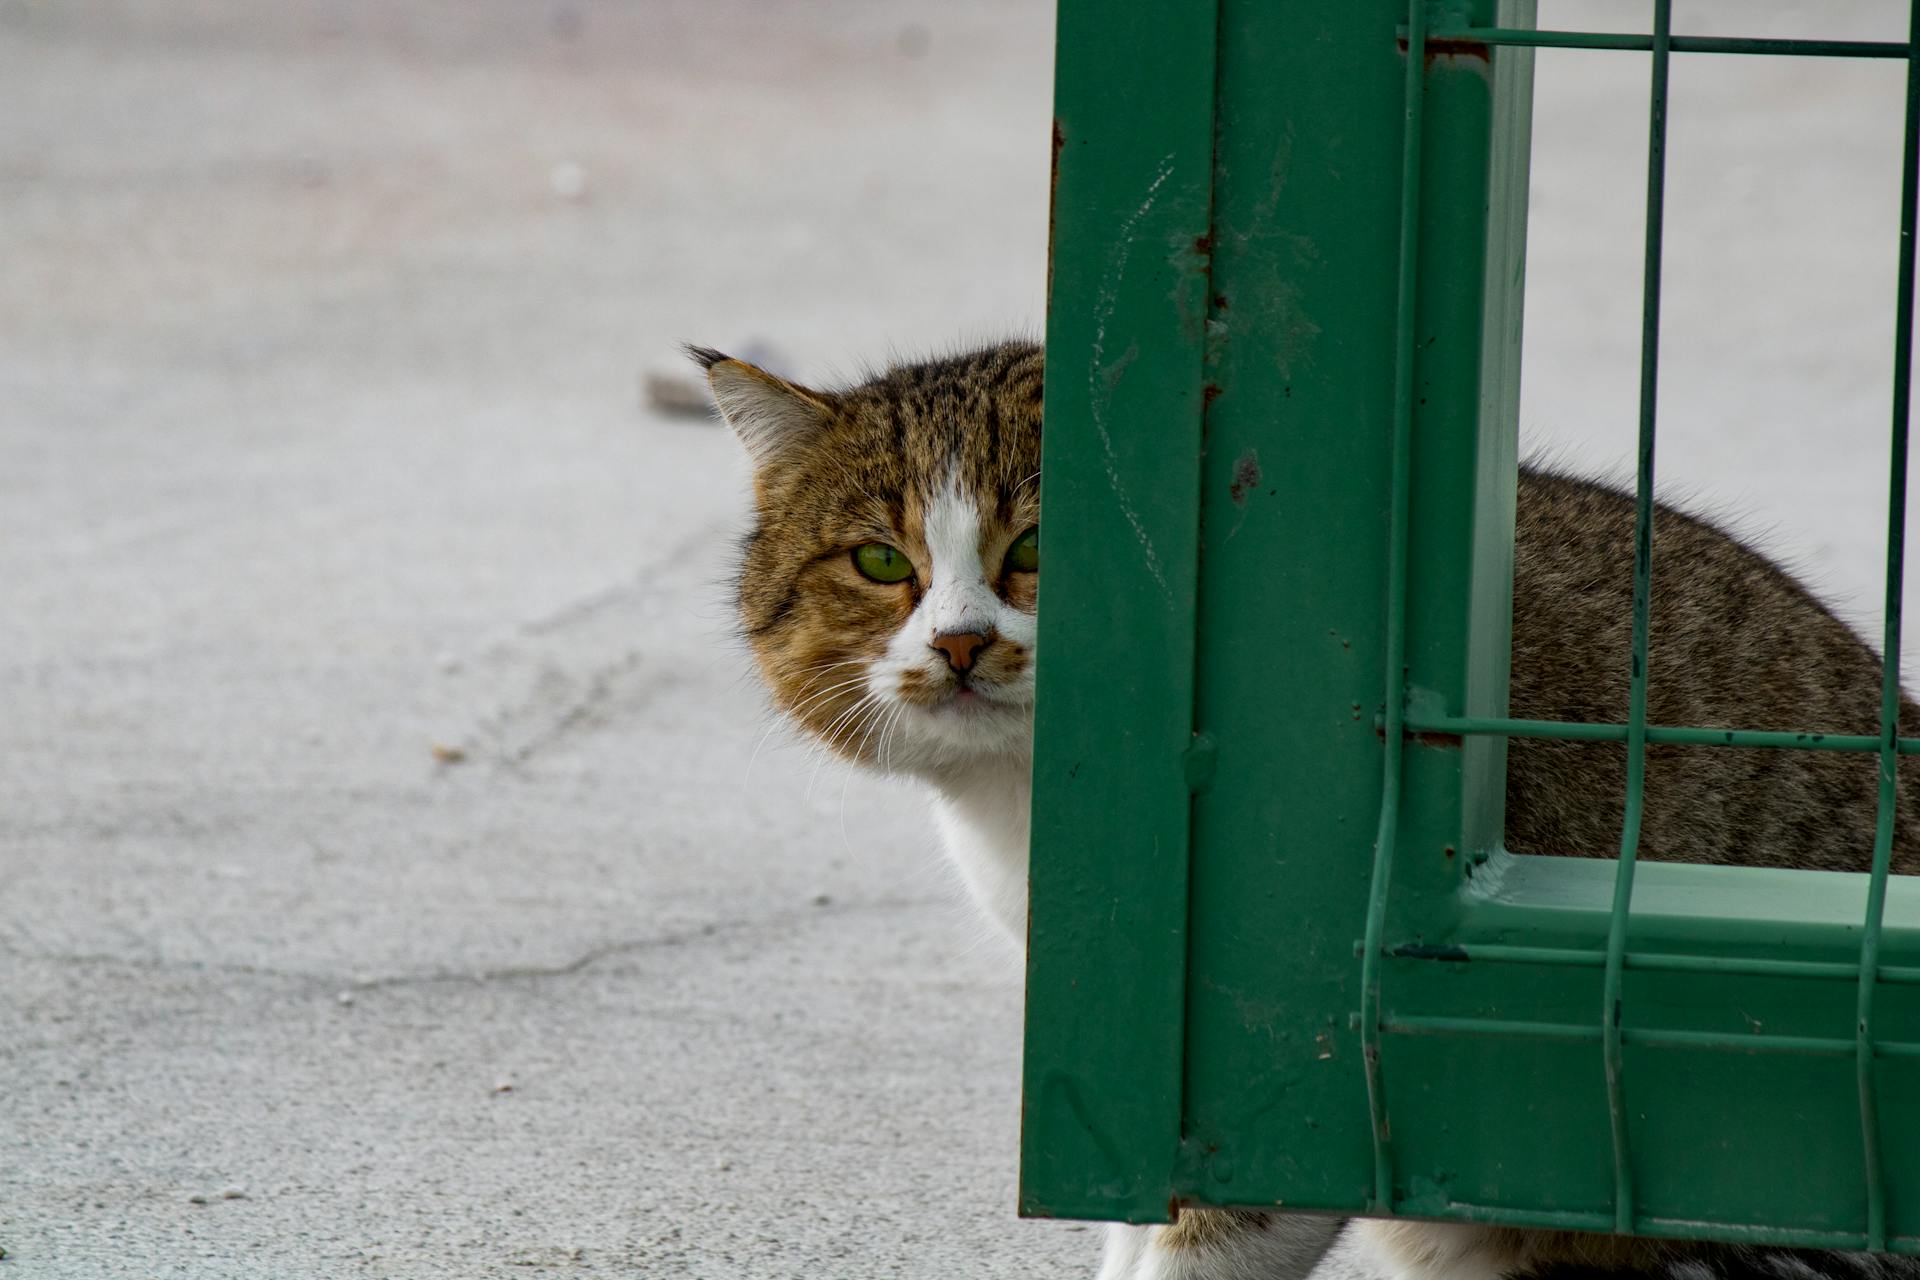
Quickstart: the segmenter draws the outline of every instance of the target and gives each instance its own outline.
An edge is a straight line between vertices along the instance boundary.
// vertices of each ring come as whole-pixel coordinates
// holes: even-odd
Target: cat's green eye
[[[1039,528],[1035,526],[1024,533],[1014,542],[1007,553],[1006,562],[1008,569],[1019,572],[1037,572],[1039,565]]]
[[[889,545],[875,542],[861,545],[853,549],[852,556],[856,568],[866,577],[879,583],[896,583],[906,580],[914,573],[913,565],[900,551]]]

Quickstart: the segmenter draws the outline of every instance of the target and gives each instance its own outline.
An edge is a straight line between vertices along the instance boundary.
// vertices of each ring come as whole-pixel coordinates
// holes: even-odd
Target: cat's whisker
[[[850,834],[846,826],[846,800],[855,771],[850,768],[847,772],[839,799],[837,818],[843,844],[843,849],[850,854],[853,852]],[[881,717],[877,715],[868,718],[866,733],[853,753],[857,759],[865,749],[866,742]]]
[[[869,691],[865,691],[848,707],[843,710],[820,732],[829,747],[840,747],[839,732],[842,727],[847,725],[868,708],[869,704],[877,700],[877,695]],[[857,728],[856,722],[848,735]]]
[[[810,804],[818,782],[820,770],[828,758],[834,758],[834,752],[841,745],[840,738],[844,726],[848,737],[859,728],[859,715],[869,711],[872,705],[878,702],[877,696],[870,691],[865,693],[849,708],[841,713],[820,735],[828,749],[820,753],[808,788],[807,799]]]
[[[867,676],[863,674],[825,687],[810,694],[788,710],[788,714],[797,718],[806,707],[825,698],[831,694],[862,685],[867,682]]]
[[[865,761],[864,754],[868,743],[872,738],[877,728],[881,734],[880,743],[875,752],[876,761],[883,755],[888,734],[906,708],[904,703],[895,703],[868,717],[867,727],[852,755]],[[848,793],[854,774],[850,768],[843,784],[838,817],[844,846],[848,852],[852,852],[851,839],[846,827],[845,807]],[[885,772],[889,766],[882,764],[882,768]],[[880,700],[876,697],[876,705]]]
[[[864,756],[867,744],[874,740],[874,731],[892,723],[901,705],[895,700],[879,699],[875,698],[884,704],[882,710],[866,728],[866,733],[860,737],[860,747],[854,749],[855,756]],[[874,758],[879,758],[879,751],[876,747]]]
[[[864,683],[866,679],[864,672],[861,676],[834,684],[813,693],[796,705],[786,710],[785,714],[797,721],[802,711],[809,705],[833,693]],[[743,784],[750,783],[754,766],[759,755],[772,734],[783,722],[778,718],[770,723],[757,742],[745,771]],[[864,660],[857,659],[847,663],[831,665],[851,665],[864,663]]]
[[[785,723],[781,718],[773,717],[757,741],[743,775],[742,790],[750,789],[754,767],[763,748],[774,732]]]
[[[892,768],[891,746],[896,731],[904,719],[909,709],[906,703],[898,703],[883,735],[882,748],[886,762],[886,767],[890,772]]]
[[[816,675],[838,668],[849,666],[864,665],[871,660],[863,657],[841,660],[819,664],[801,669],[793,674],[797,676]]]
[[[805,719],[802,713],[806,708],[828,700],[835,696],[851,696],[850,691],[861,688],[866,682],[864,677],[843,682],[815,693],[788,711],[789,716],[804,724]],[[865,692],[861,692],[860,697],[868,696]],[[825,733],[825,729],[816,732]]]
[[[850,706],[842,711],[825,729],[821,730],[820,735],[828,747],[837,750],[845,745],[858,730],[862,722],[859,717],[869,712],[879,701],[879,696],[867,690]]]
[[[898,723],[903,704],[896,703],[889,709],[882,726],[876,748],[876,761],[883,772],[892,773],[890,748],[891,736]]]

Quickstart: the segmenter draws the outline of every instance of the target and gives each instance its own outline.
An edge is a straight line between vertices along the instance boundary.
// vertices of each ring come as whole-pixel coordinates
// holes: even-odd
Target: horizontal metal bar
[[[1692,745],[1746,748],[1854,752],[1878,752],[1882,745],[1878,735],[1728,729],[1649,725],[1646,740],[1653,745]],[[1413,734],[1500,735],[1510,737],[1624,743],[1628,737],[1628,725],[1458,716],[1425,717],[1409,713],[1404,727]],[[1920,738],[1898,738],[1897,750],[1900,755],[1920,754]]]
[[[1671,37],[1670,50],[1676,53],[1695,53],[1890,59],[1908,58],[1909,46],[1902,42],[1823,40],[1758,37],[1675,36]],[[1654,37],[1648,34],[1588,32],[1463,26],[1437,28],[1429,34],[1428,45],[1435,52],[1444,52],[1450,43],[1629,51],[1651,51]]]
[[[1634,1046],[1668,1048],[1691,1048],[1748,1053],[1798,1053],[1816,1056],[1854,1057],[1857,1045],[1852,1038],[1775,1035],[1759,1033],[1738,1034],[1674,1029],[1644,1029],[1623,1031],[1623,1043]]]
[[[1749,1053],[1794,1053],[1853,1057],[1857,1047],[1852,1038],[1787,1036],[1758,1033],[1749,1034],[1653,1029],[1622,1029],[1622,1041],[1627,1046],[1665,1048],[1692,1048]],[[1594,1043],[1603,1039],[1599,1024],[1557,1023],[1424,1015],[1389,1015],[1380,1020],[1383,1034],[1417,1036],[1468,1035]],[[1920,1057],[1920,1043],[1881,1042],[1875,1046],[1878,1057]]]
[[[1863,1233],[1809,1230],[1768,1225],[1714,1222],[1643,1216],[1636,1219],[1640,1234],[1659,1238],[1708,1239],[1754,1245],[1794,1245],[1804,1247],[1860,1250],[1866,1247]],[[1450,1201],[1432,1215],[1450,1220],[1608,1232],[1613,1220],[1611,1213],[1570,1210],[1533,1210]],[[1920,1236],[1890,1236],[1885,1244],[1888,1252],[1908,1254],[1920,1253]]]
[[[1628,952],[1624,959],[1627,970],[1666,972],[1699,972],[1741,976],[1857,980],[1860,972],[1857,962],[1774,960],[1737,957]],[[1405,944],[1386,950],[1389,957],[1459,963],[1478,962],[1535,964],[1559,967],[1604,968],[1605,951],[1498,944],[1439,945]],[[1882,966],[1879,971],[1883,983],[1920,985],[1920,967]]]
[[[1381,1030],[1386,1034],[1408,1036],[1480,1035],[1598,1043],[1602,1037],[1599,1024],[1552,1023],[1425,1015],[1386,1015],[1381,1020]]]

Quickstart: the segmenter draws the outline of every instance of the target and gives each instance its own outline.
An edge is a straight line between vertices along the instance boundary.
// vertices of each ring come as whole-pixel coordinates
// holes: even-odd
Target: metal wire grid
[[[1445,25],[1429,31],[1424,3],[1413,0],[1404,34],[1407,48],[1389,565],[1384,779],[1362,956],[1360,1025],[1374,1150],[1374,1212],[1393,1212],[1393,1157],[1380,1049],[1383,1035],[1494,1035],[1601,1043],[1612,1133],[1614,1201],[1612,1215],[1551,1215],[1553,1223],[1633,1234],[1638,1229],[1622,1050],[1627,1044],[1854,1057],[1865,1161],[1868,1248],[1889,1247],[1874,1065],[1877,1058],[1920,1057],[1920,1043],[1881,1042],[1874,1037],[1874,996],[1879,983],[1920,983],[1920,969],[1878,964],[1891,854],[1898,756],[1920,753],[1920,739],[1898,737],[1903,556],[1914,308],[1916,169],[1920,162],[1920,0],[1913,0],[1906,43],[1674,36],[1670,0],[1656,0],[1649,36]],[[1839,735],[1648,725],[1647,672],[1664,184],[1669,58],[1673,52],[1904,59],[1908,62],[1897,287],[1880,728],[1878,735]],[[1630,700],[1627,724],[1587,724],[1408,714],[1406,700],[1406,610],[1413,403],[1414,307],[1418,260],[1424,73],[1427,51],[1459,44],[1651,51],[1651,67]],[[1443,958],[1601,968],[1604,974],[1601,1016],[1593,1025],[1453,1017],[1383,1017],[1380,999],[1382,958],[1442,959],[1428,947],[1386,945],[1384,937],[1400,808],[1405,735],[1418,732],[1625,742],[1628,755],[1628,786],[1605,951],[1515,945],[1456,948]],[[1646,747],[1652,743],[1872,752],[1879,758],[1876,830],[1858,963],[1632,954],[1626,947],[1643,802]],[[1855,1036],[1844,1038],[1631,1029],[1624,1026],[1621,975],[1629,968],[1853,980],[1857,986]],[[1836,1234],[1833,1244],[1859,1244],[1861,1237]]]

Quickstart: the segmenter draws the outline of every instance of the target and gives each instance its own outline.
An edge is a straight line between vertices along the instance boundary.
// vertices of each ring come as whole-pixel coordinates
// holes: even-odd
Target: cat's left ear
[[[686,353],[706,369],[714,401],[757,467],[766,465],[787,451],[811,438],[832,416],[832,408],[825,397],[716,350],[689,345]]]

